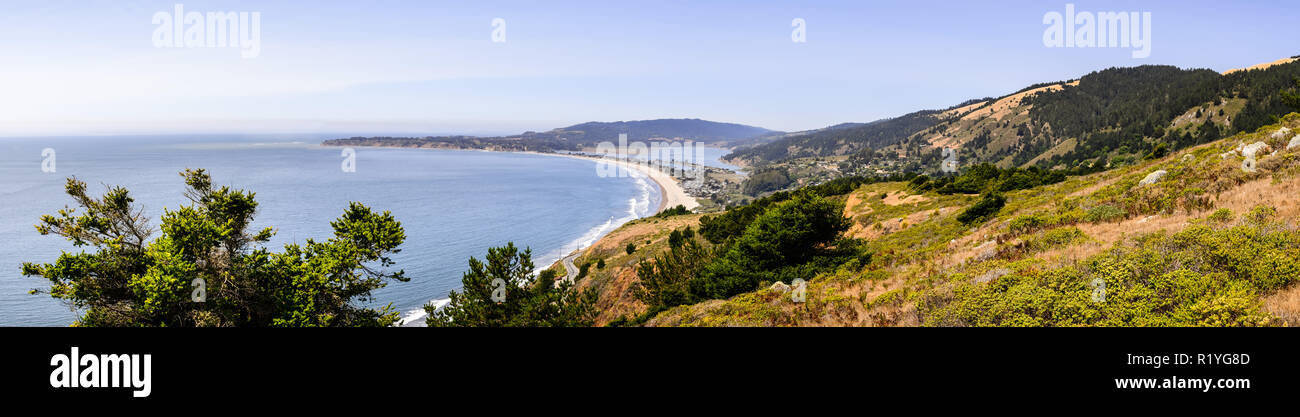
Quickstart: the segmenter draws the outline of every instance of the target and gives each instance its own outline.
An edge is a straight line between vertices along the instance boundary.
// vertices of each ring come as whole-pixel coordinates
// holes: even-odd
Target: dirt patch
[[[884,204],[891,206],[896,206],[904,204],[915,204],[925,202],[931,199],[922,195],[915,195],[909,194],[903,191],[899,191],[888,193],[887,197],[883,200]]]

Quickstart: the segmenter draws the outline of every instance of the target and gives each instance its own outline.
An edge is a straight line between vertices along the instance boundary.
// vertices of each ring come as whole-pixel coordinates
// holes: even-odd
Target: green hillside
[[[639,303],[614,324],[669,326],[1279,326],[1300,324],[1300,209],[1296,197],[1300,193],[1300,114],[1290,114],[1275,124],[1103,172],[1040,183],[1013,179],[1021,173],[959,177],[948,184],[973,184],[962,188],[928,186],[924,177],[908,176],[892,181],[848,180],[783,194],[723,213],[671,226],[696,228],[691,241],[708,250],[675,252],[659,247],[636,258],[664,264],[705,265],[686,276],[664,276],[666,270],[636,269],[631,259],[608,273],[623,277],[619,289],[597,288],[630,299],[643,284],[637,275],[655,274],[657,282],[682,282],[686,296],[653,309]],[[787,252],[779,244],[793,237],[763,232],[770,221],[797,230],[823,230],[813,216],[777,212],[787,207],[816,207],[800,194],[822,198],[840,206],[849,226],[837,238],[817,237],[819,253]],[[743,269],[726,269],[726,258],[748,254],[747,246],[768,254],[763,269],[774,273],[746,276]],[[749,287],[737,292],[691,292],[697,281],[705,283],[737,273],[748,278],[732,281]],[[791,279],[799,276],[808,280],[802,302],[795,300]]]

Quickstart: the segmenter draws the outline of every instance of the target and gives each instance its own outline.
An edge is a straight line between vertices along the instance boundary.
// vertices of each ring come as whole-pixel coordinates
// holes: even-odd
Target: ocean
[[[388,210],[403,224],[407,239],[394,259],[412,281],[394,282],[375,292],[373,305],[393,304],[410,322],[422,322],[423,305],[444,303],[449,291],[458,290],[470,256],[482,259],[488,248],[512,242],[517,246],[530,248],[539,271],[573,250],[589,245],[624,222],[653,214],[661,199],[658,185],[643,176],[608,178],[597,177],[594,161],[542,155],[472,151],[373,148],[356,148],[355,172],[343,172],[342,148],[318,146],[320,140],[338,136],[295,136],[181,135],[124,137],[0,138],[0,326],[64,326],[73,322],[78,314],[58,299],[27,293],[34,288],[49,288],[46,280],[20,275],[21,262],[53,262],[63,250],[77,250],[59,236],[40,236],[33,227],[42,214],[52,214],[73,203],[62,188],[70,175],[85,181],[97,195],[109,184],[127,187],[156,230],[163,208],[174,209],[186,202],[180,172],[186,168],[207,168],[216,184],[255,192],[260,208],[252,229],[272,226],[277,233],[268,246],[276,252],[286,243],[331,237],[330,222],[340,216],[350,201],[359,201],[376,210]],[[42,172],[46,148],[53,150],[55,172]],[[715,150],[705,157],[714,166],[725,151]]]

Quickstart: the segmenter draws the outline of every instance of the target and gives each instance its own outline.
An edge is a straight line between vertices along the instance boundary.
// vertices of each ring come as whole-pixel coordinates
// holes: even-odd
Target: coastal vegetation
[[[1300,326],[1300,213],[1292,198],[1300,189],[1300,146],[1295,146],[1300,114],[1291,114],[1259,129],[1102,172],[999,193],[997,180],[980,185],[983,195],[938,192],[942,187],[918,188],[915,180],[861,183],[846,194],[843,216],[852,222],[843,236],[859,240],[864,257],[842,259],[808,277],[803,301],[794,300],[785,286],[761,286],[725,296],[699,297],[667,277],[685,277],[686,282],[704,280],[718,249],[691,257],[692,249],[657,256],[652,264],[680,265],[698,257],[703,266],[637,272],[674,285],[652,285],[683,296],[648,298],[644,304],[661,306],[617,323],[665,326]],[[732,223],[754,222],[740,206],[701,223],[700,234],[728,241]],[[1255,164],[1245,164],[1240,150],[1249,144],[1262,149]]]
[[[1006,192],[1025,189],[1062,182],[1066,177],[1065,172],[1048,170],[1037,167],[1001,169],[991,164],[978,164],[964,169],[960,175],[941,176],[933,179],[923,175],[914,178],[910,181],[918,191],[934,190],[941,194],[977,194],[989,192]]]
[[[69,177],[65,190],[78,206],[43,216],[36,227],[39,234],[62,236],[82,251],[62,253],[54,263],[23,263],[22,274],[48,280],[49,290],[35,290],[66,301],[81,312],[75,326],[260,326],[299,327],[386,326],[398,321],[398,313],[388,306],[376,309],[356,305],[370,299],[371,292],[394,280],[406,281],[403,271],[385,271],[394,264],[390,258],[406,238],[400,223],[389,212],[377,213],[359,203],[351,203],[341,217],[331,223],[335,235],[324,241],[308,240],[303,244],[287,244],[279,254],[262,247],[274,234],[273,228],[250,230],[258,206],[253,192],[213,186],[210,175],[202,169],[182,172],[190,203],[162,213],[159,237],[151,239],[152,229],[127,189],[113,186],[102,196],[91,195],[84,181]]]
[[[674,134],[675,125],[700,127],[695,135],[721,141],[775,142],[739,150],[731,156],[755,165],[736,191],[746,195],[741,205],[719,204],[694,212],[681,204],[623,226],[579,254],[538,271],[529,248],[491,247],[482,261],[473,257],[445,308],[425,307],[430,327],[643,325],[658,326],[914,325],[951,326],[1269,326],[1300,324],[1300,209],[1292,201],[1300,188],[1300,114],[1281,115],[1300,104],[1300,62],[1228,74],[1154,66],[1102,70],[1074,81],[1036,85],[1005,97],[972,100],[942,111],[925,111],[874,123],[840,125],[779,138],[756,128],[664,122],[640,135]],[[190,204],[164,212],[157,239],[127,190],[115,186],[96,198],[74,177],[65,186],[77,206],[40,218],[39,233],[62,236],[83,252],[62,254],[53,264],[24,263],[23,274],[49,280],[48,295],[67,301],[80,311],[79,326],[387,326],[401,323],[392,307],[368,308],[372,291],[407,277],[389,259],[407,237],[395,218],[355,202],[333,223],[333,238],[285,246],[279,254],[264,248],[274,229],[249,230],[258,206],[251,192],[213,186],[206,171],[184,171]],[[643,122],[588,124],[506,138],[358,138],[330,141],[330,145],[373,145],[524,150],[578,149],[589,141]],[[948,146],[959,146],[964,167],[957,174],[938,171]]]
[[[870,257],[860,250],[859,242],[841,237],[850,224],[842,215],[843,203],[809,191],[799,193],[786,200],[769,202],[760,213],[755,213],[752,219],[722,221],[747,223],[742,227],[732,226],[740,232],[731,236],[717,228],[712,234],[717,241],[699,240],[689,226],[681,231],[675,230],[670,234],[669,248],[654,257],[638,263],[636,270],[640,280],[634,288],[634,294],[652,313],[676,306],[712,299],[725,298],[778,282],[787,284],[814,276],[849,259]],[[715,227],[721,223],[708,222]]]
[[[555,272],[547,270],[536,275],[530,249],[519,250],[512,242],[502,247],[491,248],[483,261],[470,257],[468,270],[462,277],[462,290],[450,292],[450,302],[441,309],[430,306],[425,307],[427,313],[426,324],[430,327],[544,327],[590,326],[596,314],[594,303],[596,294],[592,292],[571,291],[573,284],[566,280],[555,280]]]

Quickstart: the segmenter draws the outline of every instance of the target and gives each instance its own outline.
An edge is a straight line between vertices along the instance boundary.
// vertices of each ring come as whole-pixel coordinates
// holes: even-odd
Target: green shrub
[[[636,250],[636,245],[633,243],[628,243],[625,248],[625,252],[629,255],[633,254]]]
[[[656,217],[661,218],[689,214],[692,212],[683,205],[677,205],[677,206],[665,209],[665,210],[657,214]]]
[[[1042,216],[1035,214],[1018,216],[1010,222],[1009,230],[1014,234],[1020,234],[1035,230],[1044,226],[1046,222]]]
[[[1066,246],[1087,239],[1086,234],[1076,227],[1063,227],[1050,230],[1044,233],[1043,236],[1035,240],[1039,250]]]
[[[1074,265],[1041,271],[1026,267],[982,285],[963,281],[946,294],[943,290],[931,290],[919,297],[917,307],[927,325],[962,326],[1253,326],[1281,324],[1261,307],[1259,297],[1300,281],[1300,232],[1270,224],[1244,224],[1229,228],[1215,228],[1197,224],[1175,234],[1153,233]],[[1042,242],[1059,244],[1085,238],[1076,228],[1066,227],[1043,233]],[[1252,210],[1267,222],[1270,208]]]
[[[1222,208],[1217,210],[1206,219],[1210,221],[1216,223],[1225,223],[1230,222],[1234,220],[1235,216],[1234,212],[1230,209],[1226,208]]]
[[[964,224],[968,225],[985,220],[995,215],[1005,204],[1006,200],[1002,195],[995,193],[987,193],[979,201],[965,210],[957,216],[957,220]]]
[[[1085,219],[1088,223],[1111,222],[1122,220],[1127,214],[1121,209],[1112,205],[1100,205],[1088,210]]]

